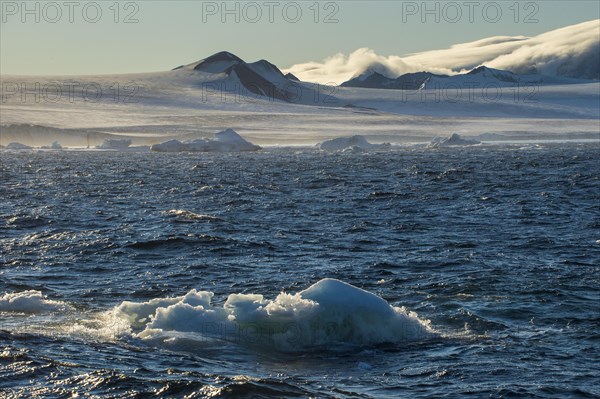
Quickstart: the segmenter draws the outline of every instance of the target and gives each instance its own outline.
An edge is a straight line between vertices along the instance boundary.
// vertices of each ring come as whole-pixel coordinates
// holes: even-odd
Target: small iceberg
[[[96,149],[113,150],[124,150],[128,149],[132,142],[130,139],[105,139],[103,143],[95,148],[98,148]]]
[[[40,291],[34,290],[28,290],[28,291],[9,293],[0,296],[0,313],[6,313],[10,312],[19,313],[27,313],[32,314],[48,312],[59,311],[67,309],[69,307],[64,302],[47,299]]]
[[[262,148],[247,141],[241,137],[238,133],[231,129],[226,130],[215,134],[215,141],[220,145],[234,149],[231,151],[256,151]]]
[[[40,147],[43,149],[50,150],[62,150],[63,148],[61,144],[57,141],[55,141],[49,146],[44,146]]]
[[[151,151],[162,152],[233,152],[256,151],[262,148],[254,144],[241,137],[238,133],[231,129],[226,130],[216,133],[214,139],[204,138],[191,141],[182,142],[178,140],[170,140],[160,144],[156,144],[151,147]]]
[[[369,143],[364,136],[358,135],[347,137],[341,137],[325,141],[319,144],[318,147],[322,150],[331,152],[344,151],[355,153],[364,150],[389,149],[391,145],[390,143],[376,144]]]
[[[172,343],[176,340],[198,340],[203,343],[226,341],[288,351],[295,351],[313,347],[336,347],[377,345],[386,343],[397,344],[433,338],[437,336],[427,320],[420,319],[417,314],[400,307],[393,306],[379,296],[336,279],[327,278],[317,282],[303,291],[293,294],[281,292],[275,299],[266,299],[262,294],[230,294],[224,303],[212,304],[214,293],[193,289],[183,296],[171,298],[155,298],[143,303],[124,302],[114,308],[113,315],[129,323],[135,335],[143,339],[155,339]]]
[[[16,142],[12,142],[6,146],[6,149],[13,150],[29,150],[33,148],[29,146],[21,143]]]
[[[433,139],[429,145],[429,147],[435,147],[433,148],[452,146],[468,146],[481,144],[481,142],[475,139],[464,138],[458,134],[454,133],[452,135],[446,138],[437,137]]]

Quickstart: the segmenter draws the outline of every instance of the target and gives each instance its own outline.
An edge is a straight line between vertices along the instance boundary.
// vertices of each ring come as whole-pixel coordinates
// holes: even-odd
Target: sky
[[[204,58],[218,51],[227,50],[248,61],[266,59],[283,69],[299,63],[321,61],[338,53],[349,54],[365,46],[384,56],[401,55],[443,48],[492,36],[533,36],[558,28],[600,18],[600,3],[596,1],[413,1],[244,1],[240,2],[204,1],[31,1],[27,2],[0,0],[0,73],[8,75],[74,75],[131,73],[163,71]]]

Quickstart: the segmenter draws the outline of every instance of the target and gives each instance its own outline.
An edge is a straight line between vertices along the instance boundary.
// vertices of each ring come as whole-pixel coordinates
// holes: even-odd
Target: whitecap
[[[179,209],[173,209],[166,212],[167,215],[173,216],[180,219],[189,220],[201,220],[216,221],[220,219],[217,217],[205,214],[200,214],[185,210]]]

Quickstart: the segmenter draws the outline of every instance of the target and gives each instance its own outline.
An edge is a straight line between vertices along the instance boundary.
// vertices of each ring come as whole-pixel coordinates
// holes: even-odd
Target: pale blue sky
[[[236,2],[228,2],[226,6],[234,12],[223,16],[222,2],[182,1],[152,1],[120,2],[114,7],[115,1],[75,1],[73,6],[64,6],[64,0],[54,2],[27,2],[24,10],[22,2],[1,0],[0,53],[0,73],[6,74],[51,75],[133,73],[165,70],[201,59],[217,51],[228,50],[249,61],[265,58],[283,68],[306,61],[319,61],[338,52],[349,53],[361,47],[368,47],[383,55],[401,55],[420,51],[447,47],[454,44],[497,35],[534,35],[565,26],[600,18],[600,7],[598,1],[520,1],[515,8],[515,1],[475,1],[466,6],[466,1],[448,2],[428,2],[426,7],[434,12],[424,15],[421,1],[342,1],[317,3],[320,12],[315,23],[315,1]],[[332,12],[337,22],[324,23],[326,16]],[[124,23],[125,18],[132,13],[136,23]],[[97,8],[102,11],[97,17]]]

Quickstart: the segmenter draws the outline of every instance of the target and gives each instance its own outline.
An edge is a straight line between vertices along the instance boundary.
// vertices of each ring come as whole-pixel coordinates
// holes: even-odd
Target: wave
[[[167,215],[175,217],[178,221],[191,221],[198,220],[213,221],[217,221],[221,220],[220,218],[213,216],[205,214],[200,214],[185,210],[177,209],[173,209],[165,212]]]
[[[183,296],[171,298],[157,298],[141,303],[125,301],[113,309],[116,316],[130,323],[135,335],[141,339],[166,341],[184,340],[210,345],[216,342],[228,341],[237,344],[270,348],[276,350],[293,351],[316,347],[368,346],[387,343],[398,343],[432,338],[437,335],[426,321],[419,318],[417,314],[398,307],[394,307],[377,295],[335,279],[324,279],[296,294],[281,293],[273,300],[268,300],[259,294],[230,294],[222,306],[212,305],[213,292],[192,290]]]
[[[173,236],[145,241],[136,241],[125,244],[123,247],[138,250],[174,249],[184,248],[190,246],[195,246],[205,244],[218,244],[227,241],[226,239],[220,237],[203,234],[199,235],[181,236]]]
[[[8,227],[21,228],[25,229],[30,228],[34,228],[43,226],[48,225],[52,223],[52,221],[46,217],[39,215],[20,214],[18,215],[11,216],[6,220],[6,224]]]
[[[196,372],[184,372],[171,368],[167,377],[144,378],[128,372],[104,369],[79,371],[73,363],[60,363],[47,358],[38,360],[18,363],[12,367],[17,371],[11,374],[11,383],[18,377],[22,383],[9,388],[9,397],[14,398],[41,397],[67,397],[66,392],[93,392],[95,397],[137,397],[166,397],[255,398],[281,398],[316,397],[312,390],[302,384],[291,381],[281,381],[275,378],[256,378],[243,375],[229,376],[220,376],[215,380],[215,376]],[[53,380],[51,384],[31,384],[32,379],[37,381],[46,378]],[[141,374],[149,370],[142,367],[137,369]],[[69,377],[69,372],[76,373]]]

